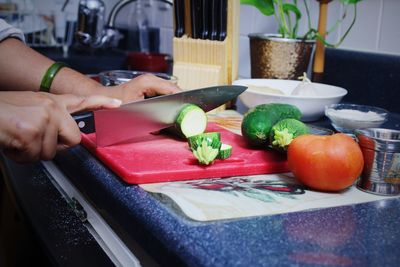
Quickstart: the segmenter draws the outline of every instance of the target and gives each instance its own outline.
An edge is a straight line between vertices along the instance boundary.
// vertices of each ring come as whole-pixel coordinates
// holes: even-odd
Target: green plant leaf
[[[300,10],[298,8],[295,4],[284,3],[282,6],[284,13],[285,13],[288,20],[289,33],[289,37],[295,39],[297,36],[298,25],[302,15],[301,14]],[[291,12],[294,13],[295,17],[296,17],[295,24],[292,28],[291,23],[290,14]]]
[[[301,15],[302,16],[300,11],[297,7],[297,6],[293,4],[286,3],[282,5],[283,9],[286,14],[289,14],[289,12],[293,12],[295,14],[296,18],[296,20],[297,20],[301,19]]]
[[[341,0],[339,1],[343,4],[355,4],[362,1],[363,0]]]
[[[253,6],[257,8],[260,12],[266,16],[274,15],[275,11],[273,0],[241,0],[241,4],[244,4]]]

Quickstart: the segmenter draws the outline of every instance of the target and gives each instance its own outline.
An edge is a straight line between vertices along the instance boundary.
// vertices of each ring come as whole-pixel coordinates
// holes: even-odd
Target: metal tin
[[[251,78],[258,78],[289,79],[296,79],[304,73],[302,72],[307,72],[307,69],[310,62],[312,52],[315,42],[314,40],[290,39],[280,37],[280,35],[272,34],[262,34],[258,33],[249,35],[250,43],[251,67]]]
[[[357,187],[368,192],[381,195],[396,195],[400,194],[400,131],[380,128],[370,128],[366,129],[358,129],[354,131],[357,138],[364,157],[364,166],[362,174],[357,183]]]

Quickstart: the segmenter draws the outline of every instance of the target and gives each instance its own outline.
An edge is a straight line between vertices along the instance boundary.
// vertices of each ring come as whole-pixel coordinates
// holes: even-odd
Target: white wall
[[[340,49],[347,49],[400,55],[400,0],[363,0],[357,6],[357,19],[350,33],[341,45]],[[276,24],[273,17],[265,17],[256,9],[250,6],[241,5],[240,52],[239,58],[240,62],[239,76],[244,77],[250,77],[249,42],[247,35],[254,32],[272,32],[276,31]],[[338,0],[333,0],[328,6],[328,28],[333,25],[343,12]],[[337,31],[328,36],[328,41],[335,44],[344,33],[351,21],[353,14],[352,9],[350,9],[346,18]],[[313,26],[317,28],[319,5],[317,1],[312,0],[308,0]],[[300,26],[300,33],[304,33],[307,28],[307,21],[303,20]]]

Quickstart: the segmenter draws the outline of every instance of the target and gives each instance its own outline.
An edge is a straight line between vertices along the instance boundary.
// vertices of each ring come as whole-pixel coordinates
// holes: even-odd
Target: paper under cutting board
[[[222,141],[224,143],[232,145],[232,156],[224,160],[216,160],[213,165],[199,165],[189,148],[187,142],[168,135],[161,134],[157,135],[150,134],[133,142],[105,147],[96,147],[95,138],[95,134],[82,135],[82,144],[107,166],[127,183],[134,184],[187,180],[236,176],[286,172],[288,171],[287,162],[285,156],[274,151],[249,148],[241,136],[224,129],[210,122],[207,132],[216,131],[220,132]]]

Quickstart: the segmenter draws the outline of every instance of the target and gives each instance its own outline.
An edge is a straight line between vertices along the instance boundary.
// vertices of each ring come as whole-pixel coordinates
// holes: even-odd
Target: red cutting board
[[[126,182],[132,184],[136,184],[197,179],[273,173],[288,172],[287,162],[285,156],[274,151],[249,148],[241,136],[224,129],[210,122],[206,132],[216,131],[220,132],[222,141],[224,143],[232,145],[232,154],[230,158],[223,160],[216,160],[211,166],[199,165],[197,161],[190,150],[186,141],[180,140],[168,135],[161,134],[157,135],[150,134],[133,142],[103,147],[96,147],[95,138],[95,134],[82,135],[82,144],[86,147],[106,165]]]

